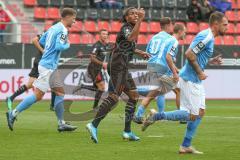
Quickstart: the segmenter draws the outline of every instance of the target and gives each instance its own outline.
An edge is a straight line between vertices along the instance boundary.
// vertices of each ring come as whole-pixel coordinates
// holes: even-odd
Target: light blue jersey
[[[148,52],[151,56],[151,57],[148,61],[148,69],[149,71],[158,73],[160,75],[172,75],[172,72],[167,63],[166,58],[167,54],[170,54],[175,61],[176,57],[176,56],[178,52],[178,42],[176,38],[167,33],[163,31],[153,36],[153,37],[150,41],[147,46],[146,52]]]
[[[201,69],[204,71],[205,68],[208,63],[209,59],[212,57],[214,48],[214,37],[212,32],[211,29],[206,29],[197,34],[197,35],[194,39],[190,45],[190,47],[197,57],[197,61]],[[193,68],[190,64],[188,60],[186,60],[185,64],[181,70],[180,73],[180,77],[185,80],[188,81],[190,81],[194,83],[201,83],[201,81],[198,77],[197,74]]]
[[[39,65],[40,65],[48,69],[55,70],[57,67],[59,60],[61,51],[68,49],[70,46],[70,44],[68,42],[68,37],[67,39],[68,32],[65,26],[60,22],[59,22],[47,30],[42,36],[39,42],[40,42],[41,45],[44,46],[44,50],[43,55],[39,63]]]

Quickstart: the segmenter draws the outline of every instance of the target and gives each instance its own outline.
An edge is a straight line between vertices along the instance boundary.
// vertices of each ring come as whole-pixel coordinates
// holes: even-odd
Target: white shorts
[[[47,92],[50,87],[49,81],[50,77],[53,72],[53,70],[51,70],[39,65],[38,67],[39,77],[34,81],[33,86],[37,88],[43,92],[45,92],[43,93]]]
[[[194,115],[199,115],[199,112],[200,108],[203,109],[205,109],[205,92],[204,88],[202,84],[198,84],[188,81],[186,81],[181,78],[179,80],[180,95],[180,109],[183,110],[184,110]]]

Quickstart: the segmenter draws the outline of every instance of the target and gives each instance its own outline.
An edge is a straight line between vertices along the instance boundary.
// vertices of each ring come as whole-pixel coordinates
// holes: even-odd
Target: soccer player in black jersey
[[[28,83],[23,85],[16,90],[11,96],[6,98],[6,101],[8,109],[11,110],[12,108],[12,103],[16,97],[20,95],[29,89],[31,89],[33,86],[33,82],[37,79],[39,75],[38,68],[38,64],[41,59],[44,48],[44,47],[40,45],[39,41],[42,35],[43,34],[40,34],[33,38],[32,42],[33,44],[38,50],[39,51],[35,57],[34,61],[33,66],[29,74],[29,78]],[[54,102],[55,96],[56,96],[54,92],[51,92],[51,101],[50,108],[52,111],[54,106]],[[52,25],[53,25],[59,22],[60,21],[54,21]]]
[[[131,123],[137,101],[139,96],[136,90],[136,87],[131,75],[128,70],[129,61],[131,61],[134,53],[144,58],[149,58],[149,56],[146,52],[136,49],[136,42],[138,37],[140,25],[143,20],[145,16],[145,11],[142,9],[137,9],[133,7],[129,7],[124,11],[123,16],[123,24],[120,31],[117,36],[115,47],[112,52],[110,58],[108,65],[108,71],[110,76],[109,85],[109,94],[107,98],[103,100],[96,115],[94,119],[91,123],[88,123],[86,127],[90,134],[93,142],[98,143],[97,134],[97,128],[100,122],[113,108],[117,104],[119,96],[124,92],[129,98],[125,110],[125,127],[122,135],[124,139],[135,141],[141,139],[135,135],[131,130]]]
[[[86,89],[91,90],[96,92],[94,101],[93,108],[94,110],[98,105],[99,101],[105,89],[105,84],[103,76],[102,69],[106,70],[107,68],[107,56],[108,58],[110,53],[112,49],[112,48],[108,41],[108,31],[104,29],[103,29],[99,31],[99,41],[96,42],[93,46],[92,52],[90,56],[90,62],[87,69],[88,74],[91,79],[93,83],[93,86],[82,84],[73,91],[75,92],[83,88],[84,89]]]

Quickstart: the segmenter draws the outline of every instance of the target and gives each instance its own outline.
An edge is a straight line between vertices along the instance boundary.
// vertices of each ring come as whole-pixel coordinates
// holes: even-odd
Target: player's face
[[[179,34],[180,40],[184,40],[186,33],[186,28],[184,26],[184,29],[179,31]]]
[[[67,27],[71,27],[74,22],[75,24],[76,19],[76,15],[71,15],[73,16],[67,16],[66,19],[67,23]]]
[[[219,35],[224,35],[227,30],[228,26],[228,21],[226,17],[223,17],[222,21],[218,24],[218,29],[219,27],[218,31]]]
[[[126,17],[127,22],[132,24],[136,24],[136,23],[138,20],[138,14],[137,9],[131,9],[128,13],[128,15]]]
[[[100,36],[100,40],[104,42],[107,42],[108,40],[108,32],[106,31],[101,31]]]

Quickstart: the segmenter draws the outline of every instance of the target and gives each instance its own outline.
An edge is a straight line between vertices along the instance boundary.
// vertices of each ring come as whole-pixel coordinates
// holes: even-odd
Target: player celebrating
[[[10,97],[7,97],[6,102],[7,102],[7,106],[9,110],[12,110],[12,103],[16,97],[20,95],[26,91],[32,88],[33,87],[33,83],[38,77],[39,76],[38,67],[39,62],[42,57],[43,52],[44,50],[43,46],[39,43],[40,37],[41,39],[42,34],[38,34],[35,38],[34,37],[32,41],[34,45],[38,50],[39,51],[37,55],[35,57],[33,67],[30,72],[29,74],[29,78],[28,83],[23,85],[16,90]],[[55,93],[53,92],[51,92],[51,96],[52,94],[50,109],[53,110],[54,105]],[[59,22],[58,21],[54,21],[56,22],[53,22],[53,26],[54,25]]]
[[[160,82],[162,86],[156,90],[153,90],[149,92],[147,96],[143,99],[134,117],[134,122],[141,124],[143,120],[143,116],[145,112],[145,110],[149,104],[154,98],[160,94],[160,96],[164,96],[164,94],[173,89],[176,94],[178,104],[179,103],[178,99],[179,95],[179,89],[175,88],[178,80],[178,70],[174,63],[178,50],[178,40],[180,40],[184,38],[186,29],[183,25],[179,24],[175,24],[173,36],[172,37],[169,33],[171,32],[172,28],[172,23],[170,18],[166,17],[160,20],[161,25],[163,31],[162,31],[154,36],[153,37],[149,43],[147,47],[147,52],[151,54],[152,55],[148,62],[148,71],[149,69],[151,75],[155,76],[156,73],[158,78],[159,76],[160,78]],[[170,83],[171,83],[170,88],[166,89],[169,84],[164,81],[162,83],[161,81],[162,76],[165,79],[169,79]],[[163,111],[163,109],[159,109],[159,113]],[[164,101],[164,99],[161,100]]]
[[[74,131],[77,127],[66,124],[63,119],[64,107],[64,99],[63,101],[64,91],[62,86],[60,81],[59,83],[59,79],[57,76],[51,77],[54,71],[56,70],[58,63],[60,57],[61,51],[68,49],[70,46],[67,36],[68,33],[67,28],[72,26],[75,21],[76,15],[76,11],[70,8],[65,8],[62,10],[61,17],[62,17],[60,22],[53,26],[46,32],[43,34],[40,40],[40,44],[44,47],[43,55],[39,63],[38,69],[39,71],[39,77],[35,81],[33,85],[36,87],[34,94],[26,98],[20,103],[17,106],[13,111],[9,111],[6,113],[7,117],[8,126],[10,130],[13,130],[13,126],[16,119],[17,115],[23,111],[29,108],[30,106],[38,101],[40,101],[49,88],[50,86],[56,94],[54,105],[55,111],[58,121],[58,132],[65,131]],[[50,83],[50,77],[56,81]]]
[[[139,50],[135,48],[139,32],[140,25],[143,20],[146,12],[142,9],[137,9],[133,7],[129,7],[124,11],[123,16],[123,24],[119,33],[117,37],[115,47],[113,51],[108,65],[108,69],[110,77],[109,84],[109,94],[107,98],[103,100],[102,104],[99,107],[99,109],[92,123],[88,123],[86,127],[90,134],[93,142],[98,143],[97,132],[97,128],[101,121],[106,115],[117,103],[118,99],[122,92],[126,93],[128,95],[129,99],[126,106],[125,111],[125,126],[123,134],[123,138],[126,139],[136,141],[141,139],[135,135],[131,130],[131,123],[135,108],[136,103],[137,105],[138,95],[136,91],[136,87],[131,75],[128,70],[128,65],[130,60],[131,60],[134,52],[144,58],[149,58],[149,55],[145,52]]]
[[[228,21],[224,14],[220,12],[214,12],[210,17],[209,22],[210,28],[204,30],[197,34],[197,35],[192,42],[189,48],[185,54],[187,59],[184,66],[180,72],[180,77],[179,84],[181,92],[180,93],[180,110],[168,112],[155,113],[151,113],[143,123],[143,131],[150,125],[154,123],[155,121],[164,119],[167,120],[177,120],[184,119],[188,121],[186,133],[182,144],[178,152],[183,154],[188,153],[199,154],[203,154],[203,152],[199,152],[191,146],[192,137],[196,134],[196,130],[201,121],[201,120],[205,113],[205,93],[202,81],[206,79],[207,77],[204,72],[205,67],[208,63],[217,64],[221,64],[222,60],[221,56],[217,56],[212,58],[214,46],[214,38],[220,35],[224,35],[227,29]]]

